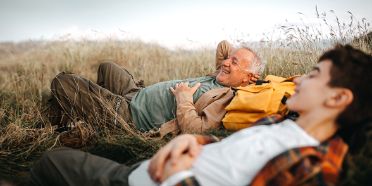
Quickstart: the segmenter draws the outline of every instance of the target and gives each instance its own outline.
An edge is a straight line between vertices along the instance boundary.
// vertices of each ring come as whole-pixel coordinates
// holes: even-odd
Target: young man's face
[[[301,113],[310,111],[313,109],[318,109],[324,106],[326,101],[333,93],[332,88],[328,84],[330,80],[330,70],[332,66],[332,61],[326,60],[317,64],[309,74],[296,79],[295,80],[296,85],[295,94],[291,96],[291,98],[287,101],[287,105],[289,109],[297,112],[301,114]]]
[[[216,78],[219,83],[225,86],[230,87],[237,87],[246,84],[249,80],[252,74],[252,73],[248,72],[248,68],[254,56],[253,55],[249,50],[242,48],[237,50],[229,57],[229,58],[223,61],[221,68]]]

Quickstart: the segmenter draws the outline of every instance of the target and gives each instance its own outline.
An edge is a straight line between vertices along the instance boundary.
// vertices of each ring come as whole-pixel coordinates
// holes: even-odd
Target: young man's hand
[[[175,174],[181,171],[187,170],[191,168],[193,164],[196,159],[196,156],[191,156],[190,154],[186,153],[185,154],[181,154],[177,159],[177,161],[173,161],[174,159],[175,158],[171,158],[171,160],[166,162],[164,167],[163,174],[162,174],[160,182],[164,182],[166,179]]]
[[[197,139],[194,135],[186,134],[185,135],[181,135],[172,140],[168,144],[163,147],[151,158],[148,170],[151,178],[156,182],[160,182],[164,181],[164,179],[173,174],[180,171],[185,170],[191,167],[192,163],[199,154],[202,147],[197,141]]]

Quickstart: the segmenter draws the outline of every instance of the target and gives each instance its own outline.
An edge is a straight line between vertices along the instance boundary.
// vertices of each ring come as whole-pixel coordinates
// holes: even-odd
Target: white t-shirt
[[[318,146],[319,142],[308,134],[292,120],[286,120],[279,124],[273,125],[257,126],[241,130],[224,139],[220,142],[207,145],[203,147],[202,151],[194,163],[190,170],[180,172],[167,179],[162,185],[174,185],[186,177],[195,176],[198,181],[201,185],[227,185],[231,186],[240,185],[248,185],[259,171],[261,170],[266,163],[276,156],[290,149],[308,146]],[[129,175],[129,185],[133,186],[146,185],[158,185],[152,181],[147,172],[149,161],[145,161],[135,170]]]

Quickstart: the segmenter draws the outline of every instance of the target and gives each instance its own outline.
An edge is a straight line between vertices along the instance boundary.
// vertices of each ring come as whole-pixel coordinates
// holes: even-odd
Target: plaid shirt
[[[266,186],[270,185],[277,186],[306,185],[336,185],[338,180],[338,176],[340,172],[343,160],[347,151],[348,147],[341,138],[335,137],[329,140],[328,140],[317,147],[307,147],[292,149],[285,152],[272,159],[263,167],[250,184],[252,186]],[[276,123],[281,121],[284,119],[278,115],[274,115],[260,120],[254,125],[264,125]],[[181,181],[177,186],[196,186],[200,185],[195,177],[190,177]],[[205,136],[206,137],[198,136],[198,141],[204,141],[213,142],[218,141],[216,138]]]

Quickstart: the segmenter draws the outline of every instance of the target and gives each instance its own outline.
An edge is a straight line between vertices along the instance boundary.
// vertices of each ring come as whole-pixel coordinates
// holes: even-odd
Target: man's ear
[[[350,89],[342,88],[335,88],[334,92],[330,94],[332,95],[326,101],[326,105],[330,107],[346,107],[351,104],[351,103],[353,100],[353,94],[351,90]]]

